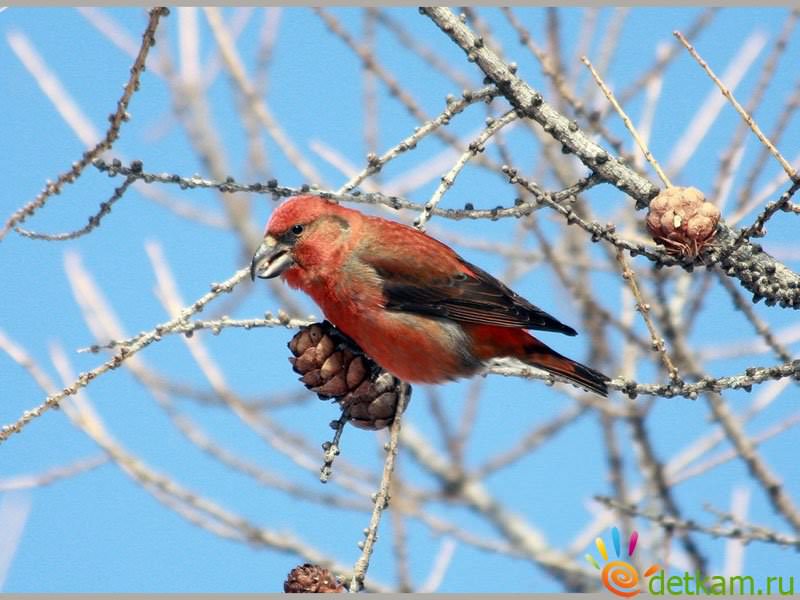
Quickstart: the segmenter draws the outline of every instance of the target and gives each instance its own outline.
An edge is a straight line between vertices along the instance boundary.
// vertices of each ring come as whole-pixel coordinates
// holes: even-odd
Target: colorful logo
[[[611,531],[611,537],[617,560],[609,561],[608,552],[605,544],[600,537],[596,538],[595,544],[605,564],[602,568],[592,554],[586,554],[585,558],[592,566],[601,571],[601,577],[604,587],[615,595],[628,598],[635,596],[641,592],[639,573],[627,560],[621,560],[621,546],[620,533],[617,527],[613,527]],[[627,557],[632,559],[638,539],[638,532],[634,531],[629,538],[627,550]],[[653,563],[644,573],[644,579],[648,578],[661,569],[659,565]]]

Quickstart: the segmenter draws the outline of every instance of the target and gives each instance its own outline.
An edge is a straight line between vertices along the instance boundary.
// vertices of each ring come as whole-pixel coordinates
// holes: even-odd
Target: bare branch
[[[773,144],[763,133],[751,116],[740,104],[735,98],[732,93],[720,80],[714,73],[705,61],[699,55],[696,50],[680,32],[676,31],[674,34],[681,42],[714,82],[723,94],[733,106],[748,126],[764,146],[768,148],[770,152],[776,159],[792,181],[796,183],[800,180],[798,177],[797,170],[788,163]]]
[[[732,527],[724,527],[717,525],[703,525],[692,520],[683,520],[673,517],[619,502],[615,499],[603,496],[595,496],[596,500],[609,507],[620,510],[629,515],[651,520],[663,527],[672,530],[701,532],[716,537],[721,537],[741,540],[745,542],[760,541],[785,546],[794,546],[800,549],[800,539],[787,536],[783,534],[766,529],[760,526],[745,524]]]
[[[65,185],[74,183],[86,167],[106,151],[110,149],[118,138],[122,124],[130,118],[127,109],[132,96],[139,88],[140,77],[145,68],[145,64],[150,48],[155,44],[155,34],[161,18],[170,14],[166,7],[157,7],[150,10],[148,24],[142,36],[142,42],[137,56],[130,71],[130,76],[124,87],[123,93],[117,104],[117,110],[109,117],[110,125],[103,139],[91,149],[83,153],[82,157],[72,165],[70,170],[59,175],[55,182],[48,182],[43,190],[31,201],[11,215],[0,232],[0,241],[4,238],[8,231],[31,216],[44,205],[50,197],[59,193]]]
[[[389,503],[389,493],[397,455],[401,429],[402,415],[410,398],[411,388],[406,384],[402,384],[399,393],[397,412],[390,429],[390,438],[386,448],[386,454],[380,486],[373,498],[374,506],[369,525],[366,530],[364,542],[358,544],[363,551],[353,567],[353,574],[349,584],[349,592],[357,592],[361,590],[369,566],[369,562],[377,539],[377,535],[382,513]]]
[[[464,51],[468,58],[476,63],[490,80],[498,87],[507,100],[525,116],[539,123],[547,133],[572,153],[601,178],[628,194],[639,203],[644,204],[657,194],[657,188],[609,154],[601,147],[587,136],[568,119],[559,113],[543,100],[542,96],[519,77],[463,23],[447,8],[428,7],[421,10]]]

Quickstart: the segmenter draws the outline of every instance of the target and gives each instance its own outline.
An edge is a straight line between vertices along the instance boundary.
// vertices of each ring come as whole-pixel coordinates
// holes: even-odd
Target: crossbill
[[[274,211],[267,225],[264,240],[252,258],[251,277],[282,277],[290,286],[304,291],[318,304],[327,319],[356,342],[367,355],[392,374],[409,383],[439,383],[475,374],[492,358],[511,357],[606,397],[608,376],[561,355],[530,334],[528,330],[551,331],[573,336],[578,332],[526,300],[490,274],[460,257],[452,248],[416,229],[390,220],[364,214],[311,194],[289,198]]]

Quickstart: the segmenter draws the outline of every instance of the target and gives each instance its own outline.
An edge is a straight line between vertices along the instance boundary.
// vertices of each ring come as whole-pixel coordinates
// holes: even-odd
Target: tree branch
[[[419,10],[427,16],[465,52],[469,61],[477,64],[490,81],[494,83],[506,99],[523,115],[532,119],[541,125],[545,132],[561,143],[565,152],[572,153],[599,178],[617,188],[635,200],[637,209],[644,209],[658,192],[658,188],[608,152],[582,132],[575,122],[562,115],[544,100],[541,94],[523,80],[492,50],[446,7],[426,7]],[[721,221],[716,236],[717,248],[702,258],[706,264],[718,262],[727,275],[738,278],[744,287],[753,293],[754,303],[764,298],[770,306],[777,304],[782,307],[800,308],[800,277],[757,245],[746,241]]]

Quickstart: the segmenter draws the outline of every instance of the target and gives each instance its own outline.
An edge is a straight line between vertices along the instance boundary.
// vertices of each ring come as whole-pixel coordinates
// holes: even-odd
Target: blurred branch
[[[389,15],[386,10],[374,9],[379,23],[397,37],[398,41],[420,57],[434,69],[441,73],[462,89],[466,90],[474,87],[474,82],[467,76],[446,60],[434,50],[412,36],[400,21]]]
[[[126,449],[114,439],[84,394],[77,394],[71,403],[65,403],[64,409],[73,422],[81,429],[117,463],[124,473],[139,483],[157,498],[194,523],[219,534],[227,531],[234,539],[297,555],[305,560],[325,566],[339,572],[347,572],[346,568],[336,563],[315,548],[287,533],[279,533],[256,525],[207,498],[183,486],[173,479],[156,471]],[[52,353],[54,361],[65,383],[75,377],[63,351],[55,346]],[[386,590],[378,584],[370,588],[375,591]],[[54,389],[47,390],[52,396]]]
[[[379,63],[375,54],[370,52],[364,45],[359,43],[344,29],[339,20],[324,8],[319,7],[312,10],[319,16],[331,32],[338,37],[358,56],[365,68],[374,73],[378,79],[386,85],[392,97],[396,98],[420,124],[425,124],[431,120],[406,88],[399,83],[396,78]],[[447,131],[439,128],[434,128],[433,132],[445,142],[460,151],[462,150],[459,140]],[[488,163],[488,159],[481,157],[479,162]],[[495,170],[497,166],[491,165]]]
[[[669,530],[690,531],[708,534],[715,538],[720,537],[742,540],[746,543],[754,541],[760,541],[785,546],[793,546],[800,550],[800,539],[787,536],[756,525],[742,523],[731,527],[725,527],[718,525],[704,525],[691,520],[685,520],[639,508],[634,505],[621,503],[614,499],[604,496],[595,496],[595,500],[611,508],[617,509],[631,516],[644,518],[652,521]]]
[[[0,499],[0,530],[3,534],[0,538],[0,591],[4,588],[7,576],[15,556],[19,549],[31,510],[31,497],[26,493],[20,492],[3,495]]]
[[[46,486],[93,470],[108,463],[109,457],[103,454],[93,456],[78,460],[68,464],[51,468],[35,474],[13,476],[0,480],[0,492],[5,492]]]
[[[112,358],[91,370],[80,374],[71,384],[57,392],[52,393],[39,405],[27,411],[17,420],[0,428],[0,444],[8,440],[11,435],[19,432],[34,419],[50,409],[57,407],[66,398],[74,395],[97,377],[119,367],[126,360],[154,342],[160,340],[163,334],[183,325],[192,315],[200,311],[210,302],[222,293],[228,293],[249,274],[249,268],[243,268],[223,283],[212,285],[212,291],[202,296],[191,305],[185,308],[174,318],[157,326],[129,345],[122,347]],[[68,256],[67,261],[75,259]]]
[[[575,423],[588,410],[588,406],[576,404],[565,410],[554,418],[533,429],[509,449],[498,453],[482,465],[478,467],[471,473],[471,477],[478,479],[483,479],[497,471],[507,467],[533,452],[560,432],[566,427]]]
[[[550,547],[541,533],[490,495],[487,489],[478,479],[456,479],[450,464],[431,446],[414,427],[407,425],[403,432],[402,440],[417,462],[440,481],[443,488],[455,490],[468,507],[486,519],[522,553],[528,558],[539,565],[556,578],[570,591],[589,591],[596,587],[594,574],[584,569],[562,553]]]
[[[210,26],[220,49],[225,64],[232,77],[254,114],[259,120],[264,128],[282,151],[309,183],[323,184],[323,179],[313,166],[299,151],[272,114],[265,101],[259,95],[255,87],[246,74],[244,66],[231,38],[223,25],[217,8],[206,8],[205,12]]]
[[[654,64],[632,83],[620,92],[619,97],[621,104],[625,105],[651,82],[662,75],[670,64],[680,55],[681,47],[678,43],[672,43],[665,53],[658,58]],[[710,24],[720,9],[719,7],[710,7],[701,12],[687,29],[686,39],[692,40],[699,36],[702,31]]]

